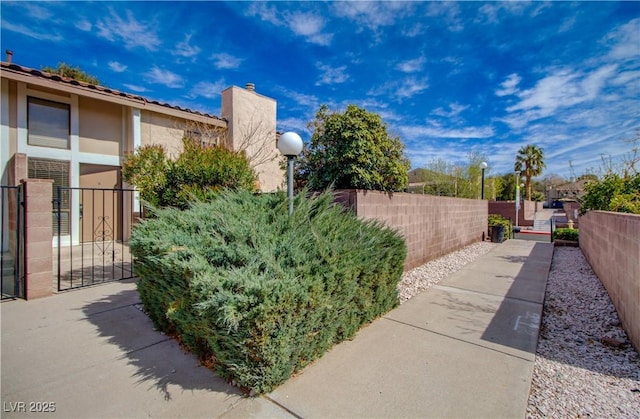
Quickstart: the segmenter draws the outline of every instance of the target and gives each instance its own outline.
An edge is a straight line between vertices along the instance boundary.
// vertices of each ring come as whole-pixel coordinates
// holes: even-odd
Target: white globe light
[[[488,165],[486,162],[482,162],[480,165],[481,169],[485,169],[489,166]]]
[[[303,143],[301,137],[297,133],[293,132],[287,132],[282,134],[278,140],[277,148],[283,155],[288,156],[296,156],[301,152],[303,147]]]

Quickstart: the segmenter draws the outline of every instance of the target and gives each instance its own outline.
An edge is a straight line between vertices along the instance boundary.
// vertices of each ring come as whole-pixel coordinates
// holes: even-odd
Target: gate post
[[[25,263],[25,286],[24,292],[25,300],[49,296],[53,294],[52,252],[52,190],[53,180],[26,179],[21,181],[24,185],[25,221],[24,229],[25,233],[24,241]]]

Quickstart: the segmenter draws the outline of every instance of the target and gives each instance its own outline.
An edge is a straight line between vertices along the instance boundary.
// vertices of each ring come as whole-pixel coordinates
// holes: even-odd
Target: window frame
[[[70,150],[71,142],[71,104],[60,102],[30,95],[27,95],[27,145],[37,147],[54,148],[64,150]],[[40,106],[48,106],[53,109],[58,109],[66,112],[66,128],[67,134],[64,140],[60,137],[51,137],[47,138],[47,136],[35,133],[33,135],[40,137],[40,141],[32,141],[32,133],[34,129],[31,125],[35,123],[32,113],[32,104]],[[62,141],[66,142],[64,146],[57,145],[56,142],[62,142]]]

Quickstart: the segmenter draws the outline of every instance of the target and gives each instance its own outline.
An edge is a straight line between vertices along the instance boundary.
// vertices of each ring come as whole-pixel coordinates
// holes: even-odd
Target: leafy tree
[[[601,180],[588,182],[585,187],[585,193],[581,199],[581,212],[583,214],[589,210],[599,210],[640,214],[640,172],[633,175],[619,175],[615,173],[607,173]]]
[[[163,147],[159,145],[147,145],[139,148],[134,154],[127,156],[123,163],[123,177],[125,181],[137,187],[143,200],[156,207],[174,206],[183,209],[189,207],[189,202],[195,199],[205,199],[210,193],[225,189],[255,190],[257,178],[244,152],[235,152],[221,146],[210,146],[189,138],[183,138],[183,151],[174,161],[168,158]]]
[[[126,157],[122,164],[122,176],[126,182],[136,187],[140,194],[140,198],[153,206],[157,207],[161,206],[161,192],[166,186],[166,176],[169,166],[169,162],[164,147],[160,145],[145,145],[138,148],[135,153]]]
[[[96,85],[100,85],[99,80],[94,76],[85,72],[79,67],[74,67],[63,62],[59,62],[56,68],[46,66],[41,68],[42,71],[50,73],[57,74],[61,76],[71,78],[80,81],[86,82],[90,84]]]
[[[481,186],[481,172],[480,163],[487,160],[486,156],[476,153],[470,153],[468,156],[468,162],[466,165],[460,164],[451,164],[442,159],[437,159],[430,162],[427,169],[417,169],[413,172],[415,177],[414,181],[417,183],[423,183],[420,187],[414,188],[413,192],[422,192],[433,195],[446,196],[476,199],[480,196]],[[497,188],[501,187],[500,182],[496,183],[493,179],[485,176],[485,195],[491,197],[497,194]]]
[[[352,188],[387,191],[400,191],[407,188],[410,163],[404,154],[404,145],[399,138],[390,136],[387,131],[387,127],[380,116],[354,105],[349,105],[344,112],[331,112],[326,105],[322,105],[309,126],[314,131],[309,145],[304,149],[298,164],[297,176],[299,185],[307,183],[312,190],[320,190],[333,186],[337,188]]]
[[[497,194],[496,199],[502,201],[515,200],[515,195],[516,177],[514,173],[507,173],[499,177],[501,182],[502,188]]]
[[[545,166],[544,159],[544,154],[542,149],[535,145],[530,144],[520,148],[516,157],[515,170],[521,172],[521,175],[525,180],[526,198],[531,201],[532,191],[532,178],[541,174]]]
[[[636,129],[634,138],[624,141],[631,144],[631,151],[627,153],[618,165],[609,164],[604,175],[600,179],[593,175],[584,175],[588,180],[585,186],[585,192],[581,199],[581,214],[591,210],[599,210],[640,214],[640,171],[637,170],[637,166],[640,161],[640,129]]]

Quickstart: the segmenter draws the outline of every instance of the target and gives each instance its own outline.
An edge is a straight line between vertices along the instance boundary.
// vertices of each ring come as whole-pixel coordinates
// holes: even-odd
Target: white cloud
[[[494,130],[491,126],[479,127],[444,127],[431,124],[431,126],[420,126],[414,125],[397,127],[401,133],[411,139],[415,139],[423,137],[432,138],[462,138],[467,139],[471,138],[475,139],[492,137],[494,134]]]
[[[618,27],[605,37],[605,42],[611,44],[611,49],[608,56],[615,59],[636,59],[640,58],[640,18],[637,18],[630,21],[626,24]]]
[[[126,12],[126,19],[121,17],[112,9],[110,15],[105,17],[96,23],[97,33],[99,36],[113,42],[119,41],[123,43],[125,48],[129,48],[141,47],[151,51],[157,50],[161,43],[156,33],[156,25],[138,21],[130,10]]]
[[[574,27],[577,22],[577,17],[574,15],[575,16],[571,16],[564,21],[558,30],[561,33],[566,32],[574,28]]]
[[[61,41],[64,39],[61,35],[51,31],[45,31],[39,32],[29,27],[20,24],[16,24],[3,20],[1,22],[1,26],[3,30],[7,30],[19,33],[26,36],[39,40],[44,40],[56,42]]]
[[[509,75],[505,81],[500,84],[501,88],[495,91],[496,96],[505,96],[512,95],[518,92],[517,87],[521,80],[521,77],[514,73]]]
[[[389,82],[379,86],[373,87],[367,94],[371,96],[381,96],[388,95],[399,101],[410,98],[424,91],[429,87],[428,82],[426,77],[422,78],[417,78],[414,76],[410,76],[403,79]]]
[[[414,59],[403,61],[396,65],[396,69],[406,73],[411,73],[418,72],[422,70],[426,61],[425,57],[419,57]]]
[[[615,78],[611,80],[611,84],[616,85],[623,85],[628,84],[635,81],[636,88],[640,87],[637,81],[640,77],[640,71],[624,71],[626,72],[621,72],[617,74]]]
[[[289,117],[291,118],[284,118],[278,119],[278,131],[288,131],[290,130],[299,133],[303,133],[308,131],[307,125],[308,121],[304,119],[299,118],[295,118]]]
[[[399,20],[411,14],[415,7],[411,2],[396,2],[392,1],[386,2],[352,1],[340,1],[332,3],[334,13],[339,17],[346,18],[355,22],[358,27],[365,27],[375,32],[378,28],[385,26],[390,26]]]
[[[338,84],[346,82],[349,78],[349,76],[346,72],[347,66],[333,67],[332,66],[320,63],[317,63],[317,67],[322,73],[319,80],[316,82],[316,86],[325,85]]]
[[[189,97],[195,98],[196,97],[204,97],[210,99],[219,97],[222,91],[225,87],[225,83],[222,78],[214,83],[205,81],[197,82],[192,88],[190,92]]]
[[[333,35],[331,34],[321,33],[325,25],[324,19],[320,16],[309,13],[301,13],[297,12],[292,14],[288,17],[290,29],[297,35],[305,37],[307,41],[316,44],[326,46],[330,45]]]
[[[531,6],[531,2],[521,1],[503,1],[501,2],[490,2],[483,5],[479,10],[479,15],[484,18],[484,21],[494,24],[498,24],[501,20],[501,15],[506,14],[522,16],[527,9]],[[539,14],[541,8],[535,8],[531,14],[533,16]]]
[[[582,74],[569,70],[558,70],[538,82],[534,88],[522,91],[517,94],[521,101],[506,110],[510,112],[517,111],[528,111],[532,110],[540,114],[533,116],[542,117],[552,115],[556,109],[573,106],[594,99],[599,95],[607,80],[615,75],[617,65],[606,65],[587,75]]]
[[[53,15],[49,10],[35,3],[29,2],[25,2],[20,6],[25,8],[29,16],[39,20],[46,20],[50,19]]]
[[[326,22],[322,16],[312,13],[294,12],[286,11],[280,12],[276,6],[271,6],[265,2],[253,2],[246,13],[250,16],[257,16],[263,21],[268,22],[276,26],[282,27],[285,26],[295,34],[304,38],[308,42],[319,45],[326,46],[330,45],[334,34],[323,32]]]
[[[142,86],[130,84],[124,84],[125,87],[130,90],[136,92],[140,93],[148,91],[148,89]]]
[[[242,63],[243,59],[234,56],[226,53],[215,53],[210,56],[210,59],[214,61],[214,64],[217,69],[235,69],[239,67]]]
[[[431,17],[442,18],[447,26],[448,30],[454,32],[459,32],[463,30],[464,26],[460,17],[460,10],[459,6],[456,2],[438,1],[428,2],[427,16]]]
[[[188,58],[196,56],[201,52],[201,48],[197,46],[190,45],[191,37],[192,39],[192,34],[186,34],[184,40],[177,43],[174,52],[175,55],[184,57]]]
[[[181,76],[177,74],[170,71],[158,68],[154,66],[151,70],[146,76],[147,80],[152,83],[161,84],[171,88],[179,88],[184,86],[184,82]]]
[[[400,100],[410,98],[426,90],[429,86],[426,78],[421,79],[417,79],[412,77],[404,80],[398,87],[394,95]]]
[[[465,110],[469,108],[469,105],[461,105],[457,103],[453,103],[449,105],[449,109],[448,111],[440,107],[431,112],[431,114],[442,117],[447,118],[456,118]]]
[[[319,107],[319,100],[316,96],[297,92],[284,89],[284,94],[291,99],[298,105],[305,107],[314,109]]]
[[[283,23],[279,17],[276,7],[270,7],[267,3],[263,2],[252,2],[247,12],[248,16],[258,16],[262,20],[270,23],[277,26],[281,26]]]
[[[82,19],[84,20],[77,21],[75,24],[76,28],[77,28],[80,30],[87,32],[91,31],[92,27],[92,25],[90,21]]]
[[[108,63],[108,67],[113,71],[118,73],[123,72],[127,69],[127,66],[120,63],[116,61],[112,61]]]
[[[417,23],[412,26],[402,31],[402,35],[406,37],[413,38],[423,34],[425,30],[425,28],[422,24],[418,23]]]

